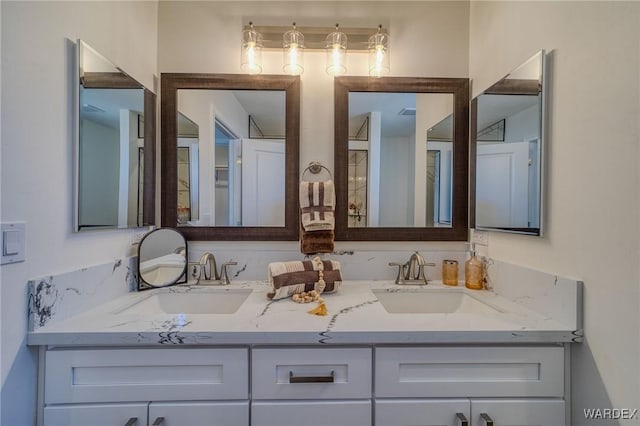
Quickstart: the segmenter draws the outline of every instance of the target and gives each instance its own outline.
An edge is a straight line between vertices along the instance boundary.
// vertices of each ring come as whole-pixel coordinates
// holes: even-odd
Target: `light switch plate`
[[[25,241],[26,223],[22,222],[15,222],[11,223],[1,223],[1,230],[2,253],[1,265],[22,262],[25,260]]]

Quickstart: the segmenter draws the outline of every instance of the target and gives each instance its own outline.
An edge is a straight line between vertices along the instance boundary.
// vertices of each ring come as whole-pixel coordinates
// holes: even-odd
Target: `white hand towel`
[[[302,225],[306,231],[329,230],[334,230],[335,226],[335,217],[334,213],[335,205],[335,188],[332,180],[321,182],[314,182],[302,181],[300,184],[299,196],[300,200],[301,216]]]

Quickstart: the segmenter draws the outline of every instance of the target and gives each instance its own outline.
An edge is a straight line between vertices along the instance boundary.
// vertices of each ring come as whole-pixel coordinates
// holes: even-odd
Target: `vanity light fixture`
[[[283,50],[284,63],[282,68],[285,74],[300,75],[304,72],[304,51],[309,50],[317,52],[323,50],[326,58],[325,71],[331,76],[339,76],[347,73],[347,52],[369,52],[369,75],[373,77],[379,77],[389,73],[389,34],[381,25],[376,28],[357,27],[343,28],[337,24],[333,27],[298,27],[294,21],[292,26],[258,26],[254,27],[250,21],[243,29],[241,51],[241,67],[243,71],[252,74],[260,74],[263,68],[262,57],[263,49],[270,51]]]
[[[389,51],[389,37],[387,33],[382,32],[382,25],[379,24],[377,33],[371,36],[368,41],[369,62],[369,75],[372,77],[381,77],[388,74],[390,70]]]
[[[293,21],[292,29],[283,34],[283,39],[284,61],[283,71],[288,74],[293,75],[301,75],[304,70],[303,53],[304,55],[304,35],[296,29],[296,23]]]
[[[330,75],[337,76],[345,74],[347,69],[346,67],[347,35],[339,30],[339,24],[336,24],[335,31],[329,34],[326,39],[326,72]]]
[[[263,39],[261,34],[253,29],[253,22],[249,22],[249,29],[243,30],[241,52],[241,69],[253,75],[262,73],[262,59]]]

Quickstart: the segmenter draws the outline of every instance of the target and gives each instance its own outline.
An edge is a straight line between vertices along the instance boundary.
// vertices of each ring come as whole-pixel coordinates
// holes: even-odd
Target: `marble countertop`
[[[127,294],[100,305],[90,310],[39,328],[28,333],[27,340],[28,345],[118,345],[195,345],[356,344],[415,344],[540,343],[579,342],[582,338],[582,331],[571,325],[533,310],[521,303],[486,290],[476,291],[467,289],[463,286],[451,287],[434,282],[427,286],[409,285],[400,286],[387,281],[345,281],[339,293],[323,295],[328,311],[328,316],[311,315],[307,311],[315,307],[315,303],[299,304],[287,299],[268,301],[266,295],[269,285],[265,282],[252,282],[232,283],[228,286],[177,286]],[[495,311],[476,313],[388,313],[373,290],[380,292],[461,292],[492,307]],[[135,308],[144,300],[158,293],[182,293],[203,294],[209,292],[230,292],[239,290],[251,292],[236,312],[227,314],[164,313],[160,310]]]

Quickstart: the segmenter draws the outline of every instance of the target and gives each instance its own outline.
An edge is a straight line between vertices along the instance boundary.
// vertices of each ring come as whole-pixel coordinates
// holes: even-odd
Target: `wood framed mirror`
[[[299,232],[298,193],[299,153],[300,76],[166,73],[161,76],[162,186],[162,226],[177,228],[189,240],[230,241],[297,240]]]
[[[354,241],[467,241],[468,235],[469,99],[469,80],[465,78],[363,77],[336,77],[335,82],[335,137],[334,160],[336,187],[336,239]]]

